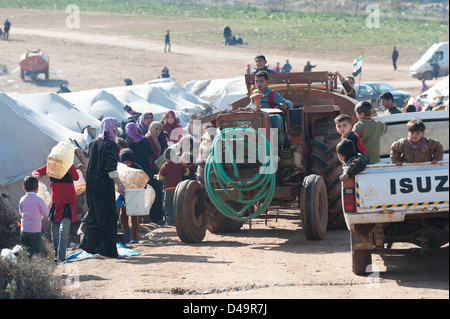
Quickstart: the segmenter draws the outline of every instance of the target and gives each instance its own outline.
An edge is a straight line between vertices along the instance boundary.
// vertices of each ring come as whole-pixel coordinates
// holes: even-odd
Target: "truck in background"
[[[423,55],[420,59],[411,66],[409,72],[412,77],[419,79],[431,80],[434,76],[433,66],[432,64],[435,60],[439,66],[439,77],[449,75],[449,41],[446,42],[439,42],[432,45]]]
[[[360,275],[371,270],[371,254],[374,249],[380,249],[391,248],[394,242],[405,242],[412,243],[426,250],[439,248],[449,242],[449,111],[444,111],[404,113],[376,117],[387,124],[387,131],[381,139],[381,162],[374,164],[368,165],[363,172],[343,183],[341,195],[345,220],[351,236],[352,269],[355,274]],[[445,151],[444,160],[434,165],[430,163],[414,163],[397,166],[390,163],[389,150],[393,142],[407,135],[406,128],[406,123],[414,117],[420,117],[426,126],[425,136],[439,140],[442,144]]]

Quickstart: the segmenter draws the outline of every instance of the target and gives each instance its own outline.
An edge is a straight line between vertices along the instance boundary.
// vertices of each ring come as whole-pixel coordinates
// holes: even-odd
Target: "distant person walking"
[[[9,32],[11,25],[10,21],[7,18],[4,24],[3,40],[8,40],[9,34]]]
[[[170,41],[170,32],[168,29],[167,32],[165,36],[165,45],[164,50],[165,54],[167,52],[166,50],[167,48],[169,53],[171,52],[170,50],[171,46]]]
[[[392,53],[392,59],[394,70],[394,72],[397,68],[397,64],[396,63],[399,56],[399,53],[395,46]]]

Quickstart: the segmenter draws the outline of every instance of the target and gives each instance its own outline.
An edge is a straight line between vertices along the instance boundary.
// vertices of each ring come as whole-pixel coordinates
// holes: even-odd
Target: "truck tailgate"
[[[447,161],[433,165],[429,163],[411,164],[405,164],[399,168],[393,164],[379,165],[369,165],[365,171],[355,177],[356,201],[356,209],[357,213],[396,212],[401,213],[409,212],[448,211],[449,207],[449,162]]]

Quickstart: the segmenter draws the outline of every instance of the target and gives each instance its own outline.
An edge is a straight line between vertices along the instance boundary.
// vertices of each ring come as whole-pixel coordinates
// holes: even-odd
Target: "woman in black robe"
[[[118,192],[124,195],[125,187],[121,182],[117,170],[117,164],[119,160],[119,151],[115,141],[115,133],[117,129],[117,121],[112,118],[105,118],[102,122],[100,134],[96,139],[92,141],[89,147],[89,162],[87,167],[86,180],[86,196],[88,208],[89,209],[86,220],[87,227],[85,235],[79,247],[89,253],[115,258],[118,254],[116,245],[117,221],[115,202],[115,193],[114,184],[118,184]]]

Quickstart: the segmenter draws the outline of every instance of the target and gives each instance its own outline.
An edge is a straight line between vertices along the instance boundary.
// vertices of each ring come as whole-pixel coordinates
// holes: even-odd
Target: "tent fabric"
[[[107,117],[112,117],[119,121],[125,121],[130,115],[125,110],[125,105],[114,97],[115,96],[103,90],[88,90],[90,91],[85,91],[64,93],[64,99],[74,104],[75,107],[84,112],[97,119],[102,116]]]
[[[0,146],[1,150],[0,163],[0,182],[5,186],[21,180],[35,169],[45,164],[51,148],[57,144],[57,140],[46,133],[38,126],[20,116],[12,107],[0,100]]]
[[[38,94],[19,94],[11,95],[12,98],[22,103],[37,113],[73,131],[80,132],[80,128],[82,129],[88,126],[93,127],[99,130],[101,122],[96,118],[84,112],[77,108],[73,104],[61,97],[61,95],[54,93],[40,93]]]
[[[83,144],[84,138],[82,133],[73,131],[65,127],[58,122],[60,121],[53,121],[47,118],[36,112],[22,103],[16,100],[4,93],[0,93],[0,102],[14,110],[19,117],[27,121],[32,123],[37,126],[45,133],[53,138],[57,141],[61,141],[66,140],[70,138],[78,141],[78,143]]]
[[[247,96],[247,89],[244,76],[237,76],[226,79],[219,79],[207,81],[191,81],[185,84],[184,88],[189,91],[196,94],[200,98],[209,102],[213,108],[213,113],[223,111],[227,106]]]

